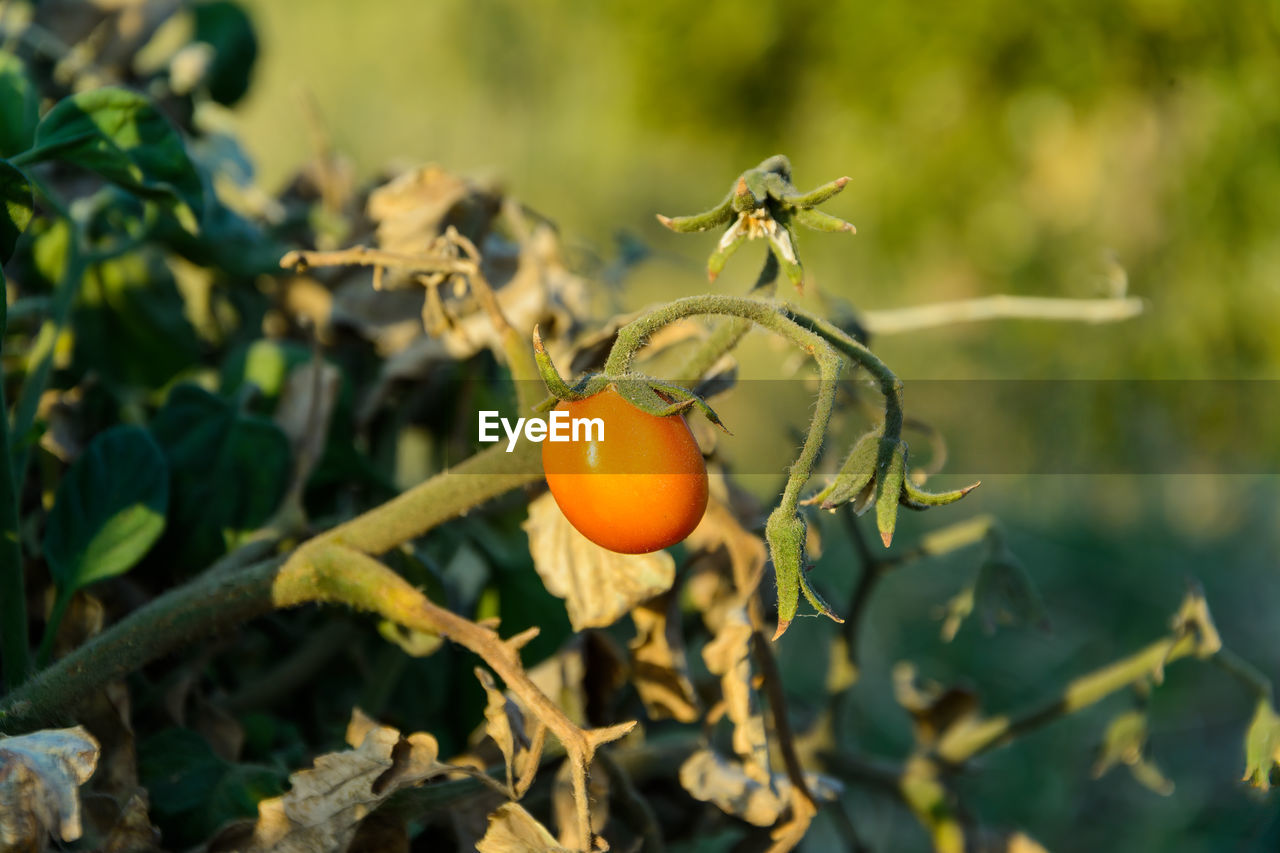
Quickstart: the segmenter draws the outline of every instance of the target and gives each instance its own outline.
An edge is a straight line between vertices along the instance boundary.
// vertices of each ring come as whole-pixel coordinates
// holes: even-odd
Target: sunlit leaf
[[[56,159],[85,168],[118,185],[137,193],[169,200],[175,214],[187,230],[194,231],[203,209],[203,186],[177,131],[146,97],[128,90],[106,87],[72,95],[58,102],[42,119],[36,129],[33,156],[36,161]]]
[[[85,585],[126,572],[138,562],[160,536],[165,527],[169,496],[168,465],[158,445],[146,430],[133,426],[118,426],[96,437],[70,468],[59,485],[44,536],[44,552],[61,597]]]
[[[530,503],[528,520],[525,524],[536,569],[548,591],[564,599],[574,630],[611,625],[640,603],[670,588],[674,578],[674,559],[665,551],[635,555],[618,554],[600,547],[585,538],[564,517],[549,492]]]

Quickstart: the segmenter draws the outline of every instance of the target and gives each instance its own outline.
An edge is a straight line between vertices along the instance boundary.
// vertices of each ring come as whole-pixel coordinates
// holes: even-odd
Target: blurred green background
[[[774,152],[790,155],[802,190],[847,173],[853,182],[827,209],[857,224],[858,236],[802,234],[799,248],[815,292],[874,309],[1001,293],[1087,297],[1127,290],[1148,300],[1146,315],[1123,325],[984,323],[887,338],[876,349],[904,378],[1280,379],[1280,2],[1141,0],[1023,3],[673,2],[391,0],[359,6],[337,0],[250,2],[263,53],[236,122],[268,188],[277,188],[312,152],[302,100],[313,97],[335,145],[367,179],[395,163],[437,162],[454,171],[497,176],[514,194],[557,221],[570,244],[609,262],[622,232],[654,253],[628,277],[619,302],[628,308],[708,288],[701,268],[715,238],[672,236],[652,215],[693,213],[718,200],[739,172]],[[996,513],[1044,594],[1055,631],[1005,630],[989,639],[968,625],[951,645],[941,643],[932,609],[971,579],[977,560],[971,553],[911,568],[886,580],[866,630],[867,667],[842,730],[866,753],[896,755],[909,745],[905,717],[892,705],[887,667],[908,657],[929,677],[976,686],[990,711],[1032,704],[1075,675],[1137,648],[1162,632],[1190,577],[1202,581],[1226,642],[1273,676],[1280,675],[1278,472],[1252,477],[996,477],[957,508],[910,519],[902,540],[981,510]],[[1053,850],[1275,850],[1280,843],[1277,801],[1253,795],[1239,783],[1251,699],[1220,672],[1189,662],[1177,664],[1151,700],[1153,757],[1177,786],[1167,799],[1143,789],[1122,770],[1091,779],[1092,750],[1109,718],[1130,705],[1123,695],[992,755],[961,786],[967,808],[992,823],[1023,827]],[[850,814],[874,849],[917,850],[925,840],[906,815],[857,792]],[[803,635],[819,623],[804,619],[782,645],[800,714],[823,676]],[[840,602],[857,574],[837,524],[829,524],[826,554],[813,575]],[[735,257],[713,290],[740,293],[755,278],[758,246]],[[771,376],[766,353],[759,345],[743,374]],[[820,825],[807,849],[832,849]]]

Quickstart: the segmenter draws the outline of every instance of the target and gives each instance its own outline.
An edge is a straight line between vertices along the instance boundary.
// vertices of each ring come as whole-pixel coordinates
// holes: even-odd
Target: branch
[[[859,317],[867,331],[874,335],[891,335],[948,325],[999,319],[1028,319],[1052,321],[1080,321],[1088,323],[1116,322],[1130,319],[1143,313],[1145,301],[1137,297],[1117,298],[1083,299],[1006,295],[993,295],[970,300],[935,303],[923,306],[865,312]]]

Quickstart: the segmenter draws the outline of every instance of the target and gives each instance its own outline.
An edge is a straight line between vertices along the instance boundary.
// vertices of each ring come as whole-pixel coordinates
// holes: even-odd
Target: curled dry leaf
[[[488,830],[476,846],[477,853],[574,853],[569,849],[559,846],[554,836],[517,803],[505,803],[490,815]]]
[[[632,662],[632,679],[651,719],[657,720],[670,718],[686,723],[696,721],[700,715],[696,694],[689,676],[683,638],[680,629],[676,597],[669,592],[639,605],[631,614],[636,628],[636,635],[630,643]]]
[[[728,611],[722,624],[712,641],[704,647],[702,654],[709,671],[719,676],[727,714],[734,726],[732,742],[735,753],[742,759],[745,772],[757,782],[766,783],[770,777],[765,725],[759,701],[751,682],[751,651],[752,631],[745,609],[740,606]]]
[[[565,600],[570,621],[575,631],[611,625],[641,603],[669,589],[674,579],[675,567],[673,558],[665,551],[636,555],[617,554],[597,546],[579,533],[565,518],[551,495],[547,493],[532,501],[524,527],[529,536],[530,548],[536,569],[548,591]]]
[[[758,826],[774,826],[792,803],[792,785],[784,774],[772,774],[764,781],[752,778],[740,763],[727,759],[711,750],[703,748],[690,756],[681,766],[679,776],[681,784],[690,795],[700,801],[713,803],[723,811]],[[834,799],[840,792],[839,783],[817,774],[807,773],[804,779],[814,797],[822,801]],[[794,799],[808,801],[802,795]]]
[[[99,745],[85,728],[78,726],[71,728],[40,731],[18,737],[0,738],[0,850],[21,852],[45,850],[47,836],[51,833],[64,842],[76,841],[82,835],[81,812],[78,788],[93,775],[99,756]]]
[[[710,498],[702,521],[687,539],[688,547],[711,555],[720,552],[727,560],[738,595],[745,599],[753,593],[761,578],[768,554],[764,541],[744,528],[738,521],[731,509],[728,486],[722,473],[710,477]],[[713,616],[707,622],[713,630],[717,627],[713,622],[714,614],[703,612],[707,616]]]
[[[486,693],[487,701],[484,713],[486,720],[486,732],[498,745],[503,755],[506,766],[508,788],[518,797],[523,794],[522,788],[532,781],[532,772],[526,776],[524,771],[530,769],[530,763],[536,766],[540,756],[532,754],[529,738],[525,735],[523,714],[516,703],[497,687],[492,675],[485,669],[477,667],[475,672]]]
[[[246,853],[306,853],[317,850],[345,850],[354,837],[361,820],[395,792],[451,770],[438,761],[438,746],[433,736],[419,732],[406,737],[394,728],[378,725],[357,709],[348,727],[347,738],[357,749],[318,756],[313,768],[290,775],[291,790],[281,796],[262,801],[251,840],[238,849]]]

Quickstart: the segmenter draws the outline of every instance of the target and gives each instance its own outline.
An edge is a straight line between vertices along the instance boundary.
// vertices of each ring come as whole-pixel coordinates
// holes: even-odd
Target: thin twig
[[[948,325],[999,319],[1025,319],[1055,321],[1074,321],[1090,323],[1116,322],[1130,319],[1143,313],[1145,301],[1137,297],[1082,299],[1006,295],[1001,294],[961,301],[943,302],[914,307],[867,311],[859,317],[867,331],[874,335],[891,335]]]

